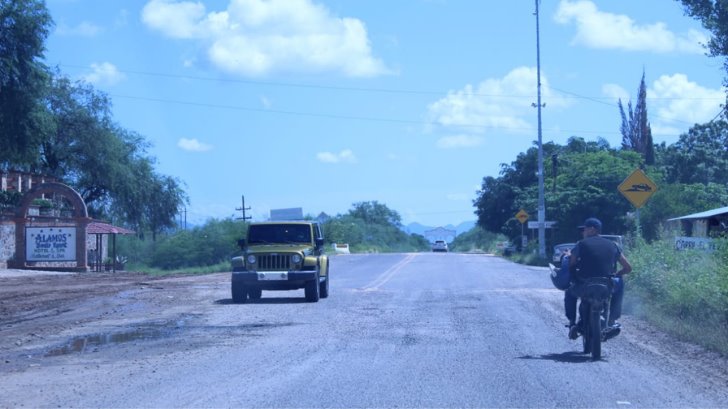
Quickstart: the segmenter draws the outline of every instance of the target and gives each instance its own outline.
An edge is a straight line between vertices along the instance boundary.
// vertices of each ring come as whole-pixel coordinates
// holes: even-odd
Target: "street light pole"
[[[539,15],[539,0],[535,0],[536,30],[537,60],[537,100],[538,122],[538,224],[539,256],[544,259],[546,255],[545,240],[545,209],[544,186],[544,172],[543,157],[542,134],[542,129],[541,110],[542,106],[541,99],[540,53]]]

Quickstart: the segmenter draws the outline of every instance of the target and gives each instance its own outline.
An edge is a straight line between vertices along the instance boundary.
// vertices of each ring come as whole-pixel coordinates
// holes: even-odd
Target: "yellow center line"
[[[377,290],[386,283],[399,271],[406,265],[410,263],[417,255],[413,253],[408,255],[402,260],[391,267],[386,271],[362,289],[365,291],[375,291]]]

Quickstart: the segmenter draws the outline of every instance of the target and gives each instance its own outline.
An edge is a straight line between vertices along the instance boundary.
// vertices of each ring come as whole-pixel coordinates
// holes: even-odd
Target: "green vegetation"
[[[474,228],[457,236],[449,246],[449,250],[457,252],[482,252],[494,254],[498,252],[497,244],[508,241],[504,235],[487,231],[476,225]]]
[[[161,235],[155,241],[145,240],[137,236],[120,236],[117,241],[117,254],[128,257],[127,270],[141,271],[158,274],[164,273],[229,271],[230,267],[230,259],[241,251],[237,245],[237,240],[246,236],[247,224],[229,219],[220,220],[210,219],[202,226]],[[368,253],[377,252],[401,252],[430,251],[430,244],[424,237],[417,235],[409,235],[401,230],[401,219],[398,213],[377,202],[357,202],[347,214],[334,217],[322,224],[326,241],[326,249],[330,248],[331,243],[348,243],[352,252]]]
[[[386,206],[375,201],[355,203],[347,214],[337,216],[323,223],[324,235],[328,243],[349,243],[351,251],[363,253],[430,251],[430,243],[422,236],[414,234],[409,235],[401,230],[401,218],[399,214]]]
[[[658,326],[684,339],[701,344],[728,355],[728,262],[728,239],[720,239],[720,250],[710,253],[694,250],[675,251],[673,239],[657,240],[650,244],[640,240],[629,252],[628,256],[634,268],[633,273],[627,276],[627,289],[625,297],[625,307],[630,313],[644,317]]]
[[[88,208],[90,216],[97,219],[112,220],[117,224],[150,234],[153,239],[161,232],[174,226],[175,213],[187,200],[181,181],[154,171],[155,159],[147,154],[148,142],[141,136],[118,125],[112,118],[110,97],[82,81],[72,81],[56,69],[51,69],[43,64],[44,43],[54,23],[42,0],[0,1],[0,91],[0,170],[30,171],[52,177],[72,187],[80,193]],[[0,210],[7,212],[9,206],[17,204],[17,198],[4,194],[0,199]]]
[[[707,124],[695,125],[675,143],[670,145],[661,144],[655,147],[655,166],[646,166],[643,154],[632,150],[611,148],[605,140],[589,142],[577,137],[570,138],[566,145],[551,143],[544,144],[544,156],[551,159],[551,172],[545,179],[546,218],[557,222],[558,229],[553,232],[553,244],[578,240],[576,228],[589,216],[598,216],[604,224],[606,234],[636,234],[636,220],[633,207],[616,188],[635,168],[643,168],[647,175],[659,186],[647,205],[640,210],[640,226],[643,237],[649,241],[657,239],[661,224],[669,218],[724,206],[728,201],[728,132],[728,121],[717,120]],[[521,225],[514,217],[521,208],[532,214],[537,214],[537,147],[532,147],[509,164],[502,164],[500,177],[485,177],[474,203],[479,226],[486,230],[504,234],[514,243],[520,243]]]
[[[679,0],[683,5],[686,14],[700,21],[703,25],[712,35],[707,44],[708,54],[713,57],[723,57],[723,67],[726,75],[723,82],[728,93],[728,5],[725,1],[709,0]],[[728,111],[728,103],[726,103],[723,108]]]
[[[224,271],[229,270],[230,258],[241,250],[237,247],[237,240],[245,236],[246,226],[243,222],[235,221],[229,219],[219,220],[211,219],[203,226],[159,236],[157,240],[144,240],[136,236],[120,236],[117,241],[117,254],[122,255],[128,258],[127,270],[151,272],[171,271],[176,272],[188,270],[201,272],[206,271]]]

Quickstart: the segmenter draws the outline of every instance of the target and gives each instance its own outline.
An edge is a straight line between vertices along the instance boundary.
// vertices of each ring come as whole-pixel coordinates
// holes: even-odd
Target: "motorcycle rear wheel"
[[[590,321],[588,316],[584,316],[582,324],[582,338],[583,354],[587,354],[591,353],[591,334]]]
[[[601,321],[600,312],[595,310],[596,311],[591,311],[590,316],[589,328],[591,345],[592,360],[601,360]]]

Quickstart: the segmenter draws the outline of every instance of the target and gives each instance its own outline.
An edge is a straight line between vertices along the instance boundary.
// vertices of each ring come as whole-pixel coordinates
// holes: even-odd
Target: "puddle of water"
[[[125,331],[101,334],[95,334],[80,336],[72,339],[67,343],[51,349],[43,355],[47,357],[53,357],[76,353],[92,352],[97,348],[106,345],[118,344],[136,341],[147,341],[156,339],[167,338],[177,335],[184,330],[190,330],[201,329],[207,332],[212,331],[228,332],[233,331],[241,331],[247,335],[251,335],[249,331],[261,330],[296,325],[292,323],[257,323],[228,327],[212,327],[208,326],[200,327],[188,326],[184,320],[159,324],[154,324]]]
[[[130,331],[105,334],[95,334],[78,337],[71,340],[66,344],[52,349],[45,354],[46,357],[60,356],[72,353],[80,353],[91,352],[97,347],[109,344],[116,344],[130,342],[138,340],[148,340],[171,336],[179,328],[138,328]]]
[[[85,335],[73,338],[67,343],[49,350],[45,355],[47,357],[59,356],[74,353],[81,353],[90,352],[98,347],[110,344],[117,344],[131,342],[139,340],[149,340],[169,337],[180,331],[182,327],[187,323],[185,318],[176,321],[151,324],[148,326],[135,328],[117,332]]]

